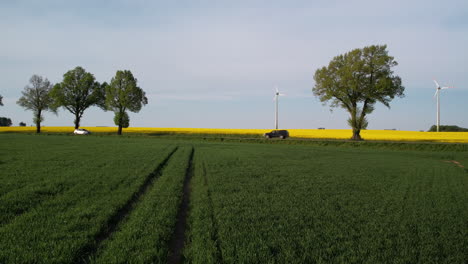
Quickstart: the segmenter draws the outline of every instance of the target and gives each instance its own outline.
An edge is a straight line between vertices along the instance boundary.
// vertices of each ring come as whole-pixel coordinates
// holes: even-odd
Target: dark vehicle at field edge
[[[264,137],[267,138],[279,137],[281,139],[285,139],[289,137],[289,132],[286,130],[272,130],[271,132],[267,133],[264,134]]]

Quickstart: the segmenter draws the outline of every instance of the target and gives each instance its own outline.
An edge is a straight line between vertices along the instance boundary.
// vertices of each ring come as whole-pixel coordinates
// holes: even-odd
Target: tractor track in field
[[[189,159],[183,184],[183,194],[182,198],[177,215],[175,228],[173,234],[169,243],[169,254],[167,263],[174,264],[181,263],[184,256],[182,255],[185,243],[185,234],[187,227],[187,222],[190,200],[190,192],[191,194],[190,183],[191,179],[194,173],[193,163],[194,151],[195,153],[193,146],[191,152]]]
[[[112,215],[102,229],[95,235],[94,240],[77,251],[71,263],[88,263],[91,261],[103,242],[109,238],[118,228],[121,222],[129,216],[138,204],[140,202],[140,198],[148,191],[158,177],[162,175],[164,169],[173,155],[178,149],[176,146],[163,161],[148,175],[143,183],[127,202]]]

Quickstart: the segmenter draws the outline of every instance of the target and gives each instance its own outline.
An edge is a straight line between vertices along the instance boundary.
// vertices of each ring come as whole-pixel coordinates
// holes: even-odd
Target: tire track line
[[[191,194],[190,183],[191,179],[194,173],[193,161],[194,153],[194,149],[192,146],[192,150],[189,159],[183,184],[183,194],[182,198],[177,215],[175,228],[171,239],[169,243],[169,250],[168,263],[173,264],[182,263],[183,257],[182,253],[184,248],[186,235],[185,233],[187,228],[187,222],[190,200],[190,192]]]
[[[207,178],[206,166],[204,161],[203,161],[202,165],[203,173],[202,171],[203,181],[204,184],[207,188],[207,197],[210,204],[209,203],[210,209],[210,216],[213,226],[213,233],[211,238],[214,242],[216,247],[216,257],[217,263],[221,263],[223,262],[223,258],[221,248],[218,230],[218,225],[216,221],[213,202],[212,195],[209,186]]]

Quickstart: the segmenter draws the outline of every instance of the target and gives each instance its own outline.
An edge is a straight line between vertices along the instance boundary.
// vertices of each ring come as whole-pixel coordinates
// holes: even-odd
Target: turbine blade
[[[276,93],[279,93],[278,87],[276,85],[275,87]]]
[[[439,83],[434,79],[435,80],[433,80],[436,85],[436,87],[440,87]]]
[[[433,97],[435,98],[439,91],[439,89],[437,89]]]
[[[447,89],[452,88],[454,87],[443,87],[440,89]]]
[[[279,93],[279,96],[286,96],[286,94]]]

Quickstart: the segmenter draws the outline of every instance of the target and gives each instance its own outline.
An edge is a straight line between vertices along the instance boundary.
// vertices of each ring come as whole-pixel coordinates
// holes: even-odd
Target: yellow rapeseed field
[[[405,131],[383,130],[362,130],[361,135],[365,140],[398,141],[423,141],[438,142],[461,143],[468,143],[468,132],[427,132]],[[123,133],[144,133],[148,134],[153,133],[184,134],[212,134],[229,135],[244,134],[261,135],[272,130],[264,129],[221,129],[199,128],[156,128],[132,127],[123,129]],[[347,139],[351,137],[352,133],[350,129],[289,129],[290,137],[297,138],[335,139]],[[34,133],[36,127],[0,127],[0,132],[23,132]],[[73,133],[73,127],[42,127],[41,132]],[[117,131],[117,127],[82,127],[93,132],[112,133]]]

